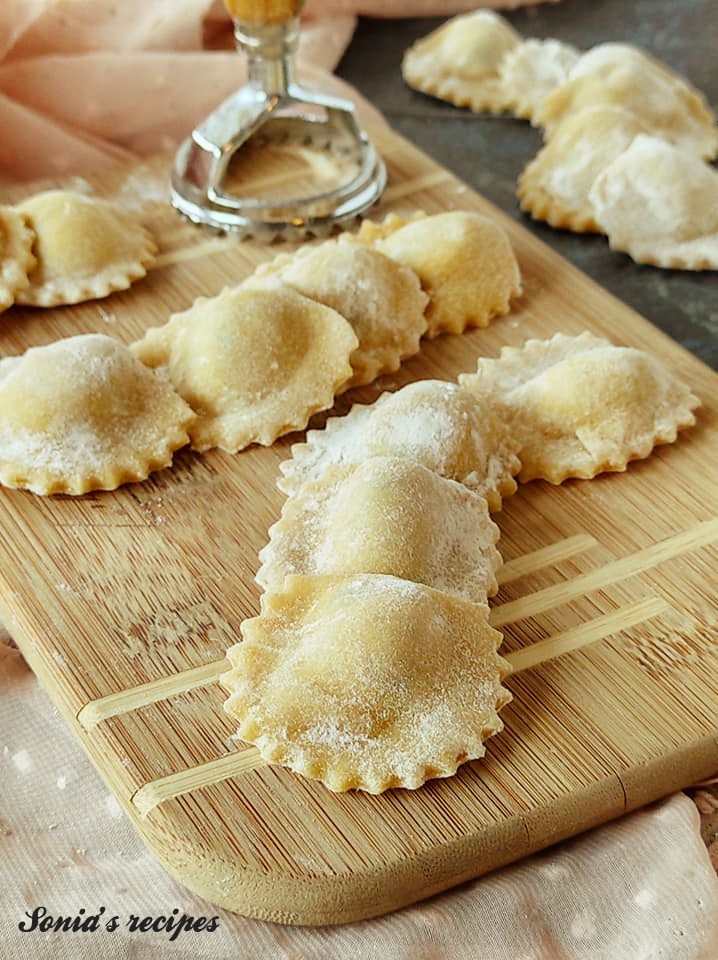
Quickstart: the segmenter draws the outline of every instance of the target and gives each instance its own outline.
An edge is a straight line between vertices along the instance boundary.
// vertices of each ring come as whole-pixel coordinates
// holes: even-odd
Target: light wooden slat
[[[239,752],[221,757],[200,766],[191,768],[146,785],[136,792],[132,798],[132,802],[142,817],[146,817],[152,809],[162,802],[197,790],[231,776],[236,776],[264,764],[258,750],[254,747],[249,747]]]
[[[569,602],[575,598],[648,570],[652,567],[681,555],[682,553],[699,549],[718,541],[718,518],[704,521],[696,526],[590,572],[505,604],[493,610],[490,618],[493,626],[499,627]]]
[[[550,567],[562,561],[591,550],[598,543],[593,537],[586,534],[577,534],[507,562],[500,568],[497,574],[497,582],[501,585],[514,581],[530,574]]]
[[[229,668],[229,661],[224,658],[193,668],[158,680],[114,694],[86,704],[79,713],[77,719],[81,726],[86,730],[111,717],[134,710],[160,700],[215,682],[221,673]]]
[[[661,598],[649,597],[617,610],[561,632],[524,648],[505,654],[505,658],[517,673],[541,664],[572,651],[578,650],[601,639],[657,616],[671,609],[669,604]]]

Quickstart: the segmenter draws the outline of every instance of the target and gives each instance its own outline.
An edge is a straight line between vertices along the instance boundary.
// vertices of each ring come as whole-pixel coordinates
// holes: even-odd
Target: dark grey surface
[[[603,237],[556,231],[521,214],[515,195],[515,183],[521,170],[540,148],[541,135],[522,120],[473,114],[412,90],[402,81],[400,65],[404,50],[415,40],[436,28],[444,19],[379,20],[363,18],[337,72],[355,86],[385,114],[391,126],[524,225],[594,279],[718,370],[718,273],[661,270],[635,264],[627,256],[610,251]],[[689,79],[703,91],[715,111],[718,106],[718,0],[565,0],[503,14],[523,36],[554,37],[584,49],[604,41],[619,40],[643,46]]]

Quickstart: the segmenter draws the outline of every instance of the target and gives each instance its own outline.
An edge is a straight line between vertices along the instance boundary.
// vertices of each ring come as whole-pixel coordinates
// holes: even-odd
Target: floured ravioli
[[[217,447],[234,453],[252,443],[270,445],[279,435],[305,427],[312,413],[332,407],[335,391],[353,375],[349,357],[357,346],[357,338],[347,321],[335,311],[300,295],[290,288],[279,287],[271,290],[227,289],[214,298],[199,298],[188,311],[172,316],[166,325],[148,330],[144,338],[131,346],[134,352],[147,366],[161,368],[179,393],[198,415],[190,430],[192,446],[197,451]]]
[[[483,603],[498,590],[495,574],[502,560],[495,546],[500,530],[490,519],[486,500],[461,484],[443,478],[410,460],[375,456],[355,466],[329,468],[320,480],[305,484],[297,494],[285,502],[280,520],[270,528],[270,541],[259,554],[262,564],[256,578],[263,590],[280,591],[288,574],[388,574],[424,584],[471,601]]]
[[[635,114],[616,106],[586,108],[568,115],[557,127],[547,144],[527,166],[519,178],[517,193],[523,210],[529,212],[533,218],[548,222],[553,227],[570,229],[577,232],[600,231],[589,198],[590,190],[599,174],[630,145],[634,138],[646,129]]]
[[[230,695],[224,709],[239,721],[238,736],[256,745],[264,758],[322,782],[335,792],[358,788],[376,794],[393,787],[418,788],[429,778],[452,776],[463,762],[485,755],[484,740],[503,729],[498,711],[512,698],[501,682],[510,669],[496,651],[503,637],[488,624],[488,606],[469,603],[417,583],[379,574],[347,577],[289,577],[283,592],[266,595],[263,614],[242,623],[243,642],[227,651],[232,669],[220,679]]]
[[[397,370],[402,360],[418,352],[420,340],[428,325],[423,312],[428,300],[415,273],[376,250],[363,244],[331,240],[314,247],[302,247],[295,253],[282,255],[266,265],[261,265],[247,283],[253,286],[267,282],[275,277],[298,292],[335,310],[348,320],[358,337],[359,345],[350,358],[354,374],[342,390],[369,383],[379,375]]]
[[[156,252],[156,245],[148,230],[142,226],[135,214],[106,201],[69,191],[55,190],[34,195],[16,207],[27,218],[37,237],[33,250],[38,263],[29,275],[30,285],[16,296],[17,303],[46,307],[104,297],[115,291],[128,288],[134,280],[143,277]]]
[[[476,373],[458,377],[463,387],[479,396],[493,396],[505,404],[513,418],[513,429],[521,445],[519,453],[522,465],[519,478],[523,483],[539,477],[557,484],[570,477],[591,478],[604,471],[624,471],[630,460],[646,458],[656,445],[674,442],[678,431],[696,423],[692,411],[700,401],[658,361],[641,350],[615,346],[604,340],[585,333],[575,337],[558,334],[548,340],[528,340],[522,348],[505,347],[497,359],[480,358]]]
[[[694,156],[655,137],[638,136],[627,150],[615,159],[595,182],[590,197],[598,223],[607,234],[611,248],[626,252],[636,261],[661,267],[695,270],[718,269],[718,172]]]
[[[634,113],[645,127],[662,138],[683,146],[698,156],[711,160],[718,151],[718,134],[715,117],[702,94],[683,78],[638,48],[618,43],[607,43],[595,47],[581,57],[565,82],[545,98],[537,108],[535,120],[538,125],[546,127],[548,135],[552,135],[557,123],[571,114],[592,106],[619,106]]]
[[[374,231],[368,228],[357,237],[366,240],[376,233],[375,247],[393,259],[409,267],[419,276],[422,286],[430,298],[426,311],[428,326],[426,336],[431,338],[443,333],[459,334],[469,327],[485,327],[493,317],[504,315],[510,310],[510,299],[521,294],[521,279],[518,265],[506,232],[493,220],[476,213],[467,211],[451,211],[427,217],[418,217],[407,222],[395,217],[396,229],[391,230],[388,220]]]
[[[32,249],[35,237],[34,233],[29,227],[24,216],[10,206],[0,206],[0,313],[12,305],[20,292],[29,286],[28,274],[33,268],[36,262]]]
[[[505,19],[490,11],[480,10],[452,18],[430,34],[414,43],[406,52],[402,64],[402,73],[406,82],[415,89],[462,107],[468,107],[477,112],[485,110],[499,112],[504,109],[503,87],[499,79],[499,68],[504,56],[520,42],[521,38]]]
[[[508,52],[502,60],[499,69],[499,76],[506,108],[519,118],[533,120],[537,109],[542,100],[558,86],[566,81],[571,70],[579,59],[580,53],[576,48],[554,39],[539,40],[531,38],[523,41]]]
[[[380,456],[402,457],[422,465],[440,476],[460,482],[485,496],[492,512],[501,508],[502,497],[510,496],[517,489],[513,476],[521,467],[516,455],[518,444],[504,421],[504,413],[489,395],[478,399],[453,383],[429,380],[412,383],[393,393],[385,393],[372,405],[355,404],[346,416],[330,418],[323,430],[308,431],[305,442],[292,446],[292,457],[280,464],[281,477],[276,484],[286,493],[293,494],[306,482],[319,480],[330,466],[359,464],[371,457]]]
[[[57,341],[47,346],[32,348],[21,356],[0,359],[0,482],[6,486],[25,488],[40,494],[66,493],[82,494],[92,490],[113,489],[123,483],[144,480],[151,472],[170,465],[173,451],[185,445],[194,414],[169,385],[142,364],[120,343],[104,335],[88,334]]]

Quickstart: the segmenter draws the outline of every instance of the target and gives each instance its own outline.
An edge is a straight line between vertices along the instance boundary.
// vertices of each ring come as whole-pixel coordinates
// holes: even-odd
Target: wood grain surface
[[[516,698],[503,712],[506,730],[488,743],[486,760],[465,764],[453,778],[430,782],[417,791],[334,795],[321,785],[262,762],[253,748],[236,740],[217,679],[243,619],[258,612],[257,555],[284,499],[274,486],[279,462],[299,435],[239,454],[179,452],[173,465],[140,484],[77,498],[0,490],[0,614],[30,664],[150,848],[173,875],[212,902],[247,915],[288,923],[336,923],[384,913],[525,855],[714,773],[718,766],[718,584],[717,375],[395,134],[374,131],[390,171],[389,187],[377,213],[469,209],[492,214],[508,229],[523,271],[525,293],[512,312],[486,329],[430,342],[395,375],[341,397],[339,412],[417,378],[450,378],[474,368],[476,357],[533,337],[590,330],[621,344],[642,347],[667,362],[703,400],[696,427],[625,472],[553,487],[537,482],[522,487],[497,516],[505,565],[492,614],[517,673],[506,682]],[[207,235],[182,222],[165,203],[166,160],[110,172],[93,179],[93,190],[139,208],[162,248],[151,274],[130,290],[100,301],[47,311],[13,308],[1,317],[0,356],[81,332],[105,332],[128,343],[194,301],[240,280],[281,249]],[[284,185],[297,176],[274,161],[262,163],[253,185]],[[3,192],[8,202],[32,192],[27,186]]]

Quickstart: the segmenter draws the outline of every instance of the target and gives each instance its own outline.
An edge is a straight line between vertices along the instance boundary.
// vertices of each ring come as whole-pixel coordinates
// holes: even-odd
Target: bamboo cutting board
[[[178,453],[174,466],[139,484],[77,498],[0,490],[0,614],[31,665],[142,836],[164,866],[187,886],[217,904],[247,915],[289,923],[335,923],[380,914],[459,883],[710,775],[718,768],[718,565],[716,375],[397,135],[381,131],[373,134],[390,167],[390,185],[378,212],[473,208],[498,218],[509,231],[522,267],[525,292],[511,314],[482,331],[434,340],[391,378],[342,398],[341,409],[417,378],[450,378],[474,368],[476,357],[535,336],[590,330],[620,343],[648,349],[686,379],[704,402],[697,427],[626,472],[553,488],[537,482],[520,488],[498,516],[505,564],[493,613],[517,672],[508,682],[515,699],[504,711],[505,731],[489,742],[485,761],[465,764],[454,778],[430,782],[417,791],[337,795],[282,768],[263,765],[252,748],[235,740],[217,679],[243,619],[257,612],[256,557],[284,499],[274,486],[279,462],[299,435],[236,455]],[[97,192],[140,206],[162,249],[151,275],[130,290],[101,301],[48,311],[12,309],[0,325],[0,356],[80,332],[105,332],[129,342],[202,296],[242,279],[277,250],[208,235],[184,223],[163,203],[167,161],[104,174],[92,182]],[[267,162],[257,176],[272,190],[294,175]],[[2,197],[10,202],[32,191],[18,188]]]

